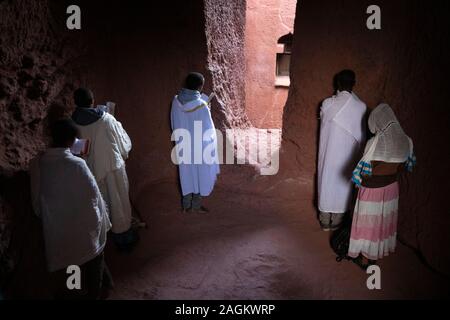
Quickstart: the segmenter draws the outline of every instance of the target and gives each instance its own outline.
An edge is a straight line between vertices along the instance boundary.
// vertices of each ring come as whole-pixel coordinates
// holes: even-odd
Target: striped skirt
[[[373,260],[377,260],[389,255],[395,251],[396,243],[398,206],[399,188],[398,181],[387,186],[379,188],[370,188],[360,187],[354,211],[350,242],[348,255],[353,258],[357,257],[361,254],[367,258]]]

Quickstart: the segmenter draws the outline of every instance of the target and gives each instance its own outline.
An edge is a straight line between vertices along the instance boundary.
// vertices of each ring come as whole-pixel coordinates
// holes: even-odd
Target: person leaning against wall
[[[111,226],[105,203],[93,175],[83,159],[72,154],[70,150],[78,134],[77,126],[69,119],[56,121],[51,127],[52,146],[31,161],[30,166],[32,204],[35,214],[41,218],[42,222],[48,271],[50,272],[53,297],[57,299],[99,299],[105,285],[112,285],[112,280],[104,262],[104,250],[106,243],[107,233]],[[81,287],[69,288],[67,284],[68,277],[67,270],[69,266],[74,266],[79,268],[80,281]]]

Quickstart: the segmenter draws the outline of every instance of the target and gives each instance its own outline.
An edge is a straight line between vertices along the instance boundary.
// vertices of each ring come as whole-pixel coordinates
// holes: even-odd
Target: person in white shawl
[[[82,290],[74,290],[71,294],[82,295],[86,298],[97,299],[99,295],[104,271],[103,252],[106,242],[107,232],[111,227],[106,207],[94,177],[83,159],[73,156],[69,150],[77,135],[77,129],[71,120],[61,120],[52,125],[52,147],[33,159],[30,165],[32,203],[34,211],[42,220],[48,269],[54,280],[56,298],[66,298],[72,296],[66,285],[67,276],[66,267],[73,265],[79,266],[81,270],[82,282]]]
[[[387,104],[381,104],[371,112],[368,122],[370,131],[376,135],[368,141],[362,158],[354,170],[352,179],[359,188],[357,200],[354,209],[348,256],[354,258],[359,265],[365,267],[395,251],[397,230],[397,217],[399,194],[398,175],[402,168],[401,164],[405,164],[407,170],[411,172],[416,160],[413,151],[413,142],[404,132],[393,111]],[[363,258],[368,260],[367,264],[363,262]]]
[[[94,95],[89,89],[81,88],[74,91],[74,99],[77,107],[72,115],[72,118],[79,129],[81,138],[88,139],[90,144],[89,151],[86,157],[86,161],[96,179],[105,200],[108,206],[112,223],[112,237],[115,243],[120,250],[130,250],[137,241],[137,235],[135,230],[131,228],[132,220],[132,210],[129,195],[129,184],[126,169],[125,162],[132,147],[131,141],[127,133],[123,128],[120,122],[115,119],[113,115],[94,107]]]
[[[213,190],[217,177],[220,171],[219,166],[216,130],[211,116],[210,107],[210,102],[208,97],[200,93],[204,84],[204,77],[199,73],[192,72],[186,77],[185,86],[178,95],[173,98],[171,110],[171,126],[173,131],[172,138],[176,145],[172,153],[172,161],[179,166],[179,174],[182,196],[182,208],[184,212],[195,211],[204,213],[209,211],[201,203],[201,198],[210,195]]]
[[[319,220],[323,231],[336,230],[341,225],[345,212],[349,211],[351,205],[352,193],[351,173],[360,155],[365,142],[365,133],[366,129],[365,122],[366,106],[352,91],[356,81],[354,72],[350,70],[342,70],[336,77],[337,95],[327,99],[322,104],[320,116],[321,120],[317,176]]]

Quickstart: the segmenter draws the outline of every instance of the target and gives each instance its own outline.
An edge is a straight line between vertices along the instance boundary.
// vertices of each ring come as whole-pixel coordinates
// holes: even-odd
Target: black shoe
[[[358,256],[357,258],[353,258],[352,261],[354,263],[358,266],[363,270],[366,271],[369,265],[368,264],[364,264],[362,260],[363,260],[362,256]]]
[[[377,265],[377,260],[370,260],[369,258],[368,262],[368,266],[375,265]]]
[[[330,230],[333,231],[335,231],[341,228],[342,227],[342,223],[335,225],[331,224],[330,226]]]
[[[117,249],[121,252],[129,253],[132,251],[139,241],[139,235],[138,233],[135,229],[131,228],[129,230],[123,233],[119,234],[112,234],[112,238],[114,243],[115,243]]]

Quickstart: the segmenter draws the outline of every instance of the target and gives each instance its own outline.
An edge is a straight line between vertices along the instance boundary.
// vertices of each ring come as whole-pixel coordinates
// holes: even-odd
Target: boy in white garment
[[[70,120],[60,120],[52,125],[52,146],[32,161],[30,167],[32,200],[34,211],[42,220],[48,269],[52,276],[55,299],[74,299],[78,298],[91,299],[99,298],[104,275],[109,275],[103,260],[103,253],[106,242],[106,235],[111,226],[105,204],[94,177],[86,164],[84,160],[71,154],[70,149],[77,136],[77,130],[75,124]],[[67,267],[73,265],[79,266],[81,271],[81,290],[69,290],[66,284],[67,276]]]
[[[184,88],[173,98],[171,113],[171,124],[173,132],[173,139],[177,145],[176,150],[176,161],[179,168],[179,173],[182,195],[182,208],[184,212],[194,211],[195,212],[205,213],[209,210],[203,206],[201,202],[203,197],[209,196],[212,192],[218,175],[220,171],[218,158],[217,139],[215,128],[211,115],[209,98],[201,93],[204,83],[204,78],[202,74],[195,72],[190,72],[185,81]],[[182,139],[177,136],[178,133],[185,133],[189,135],[188,139]],[[190,141],[190,145],[186,145],[186,141]],[[181,150],[184,146],[186,150]]]
[[[324,231],[335,230],[340,227],[346,212],[350,210],[353,186],[351,182],[352,172],[361,155],[362,149],[365,143],[365,137],[366,127],[365,123],[366,105],[352,92],[356,81],[355,73],[350,70],[342,70],[336,77],[337,94],[327,99],[322,103],[319,151],[318,160],[318,196],[319,218],[321,226]]]
[[[129,195],[129,186],[125,163],[126,160],[132,147],[131,140],[119,121],[118,121],[110,114],[94,107],[94,95],[90,90],[83,88],[79,88],[74,93],[74,100],[77,107],[72,115],[72,119],[76,124],[80,133],[80,137],[84,139],[88,139],[90,144],[89,152],[86,156],[86,162],[96,179],[102,194],[107,204],[112,224],[112,238],[119,250],[130,251],[138,240],[137,233],[132,227],[132,210]]]

